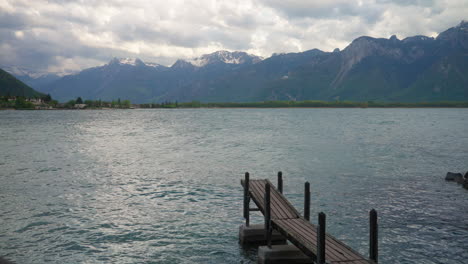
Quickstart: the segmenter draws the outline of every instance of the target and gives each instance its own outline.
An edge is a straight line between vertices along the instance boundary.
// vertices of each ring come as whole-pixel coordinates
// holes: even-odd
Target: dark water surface
[[[328,230],[367,257],[368,223],[368,209],[375,208],[380,213],[380,263],[468,263],[468,192],[455,183],[447,183],[443,179],[447,171],[464,172],[468,169],[468,109],[202,109],[196,110],[48,111],[0,111],[0,254],[19,263],[252,263],[256,261],[256,251],[244,250],[238,246],[238,227],[242,222],[242,192],[239,182],[245,171],[251,172],[251,178],[270,178],[273,182],[277,171],[282,170],[284,174],[285,194],[298,208],[302,208],[303,183],[310,180],[312,192],[312,221],[316,223],[316,214],[321,211],[327,212]],[[254,217],[253,222],[262,222],[261,217]]]

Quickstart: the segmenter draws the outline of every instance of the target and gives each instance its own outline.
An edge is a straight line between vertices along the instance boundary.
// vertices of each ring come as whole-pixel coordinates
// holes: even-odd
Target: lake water
[[[374,207],[380,215],[380,263],[468,263],[468,191],[457,184],[443,181],[447,171],[466,173],[468,169],[468,109],[197,109],[191,110],[53,111],[0,111],[0,256],[23,263],[256,263],[256,250],[243,250],[238,244],[238,227],[243,223],[241,178],[247,170],[253,178],[268,178],[276,182],[276,171],[283,171],[285,194],[298,208],[302,208],[304,181],[311,182],[312,222],[316,222],[316,214],[321,211],[327,213],[327,230],[366,256],[368,247],[368,211]],[[261,216],[254,216],[252,222],[263,223]]]

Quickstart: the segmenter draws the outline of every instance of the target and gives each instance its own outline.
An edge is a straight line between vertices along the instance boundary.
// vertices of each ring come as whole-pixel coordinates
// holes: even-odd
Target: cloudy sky
[[[243,51],[266,57],[276,52],[296,52],[316,48],[331,52],[335,48],[343,49],[355,38],[364,35],[387,38],[394,34],[401,38],[414,35],[436,36],[440,32],[459,23],[462,19],[468,19],[468,0],[241,0],[237,1],[205,0],[194,1],[186,0],[104,0],[0,0],[0,65],[23,67],[39,72],[55,72],[66,73],[106,63],[113,57],[137,57],[147,61],[170,65],[178,58],[191,58],[218,50]]]

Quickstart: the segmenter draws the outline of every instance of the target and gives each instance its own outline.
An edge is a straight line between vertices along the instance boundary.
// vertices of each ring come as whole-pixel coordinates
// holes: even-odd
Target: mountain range
[[[387,101],[415,102],[428,101],[468,101],[468,22],[462,21],[460,24],[441,33],[435,38],[423,36],[408,37],[401,40],[394,36],[388,39],[363,36],[356,39],[341,51],[326,52],[316,49],[298,53],[275,54],[266,59],[243,52],[220,51],[190,60],[177,60],[172,66],[168,67],[154,63],[146,63],[139,59],[114,59],[102,66],[86,69],[78,73],[61,77],[55,76],[28,79],[23,76],[17,76],[39,91],[51,94],[53,98],[64,101],[80,96],[86,99],[112,100],[117,98],[128,99],[135,103],[170,101],[235,102],[245,102],[275,100],[322,100]]]

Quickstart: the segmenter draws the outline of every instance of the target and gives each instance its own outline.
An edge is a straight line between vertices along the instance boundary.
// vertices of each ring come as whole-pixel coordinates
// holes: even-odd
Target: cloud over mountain
[[[275,52],[297,52],[315,48],[330,51],[337,47],[344,48],[353,39],[363,34],[386,38],[395,33],[399,38],[419,34],[434,36],[439,32],[463,19],[468,12],[468,0],[444,0],[348,0],[312,1],[290,0],[250,0],[230,1],[210,0],[188,1],[155,1],[143,0],[125,1],[113,0],[105,1],[87,0],[53,1],[31,0],[1,0],[0,5],[0,65],[24,67],[43,72],[68,72],[103,64],[113,57],[136,57],[170,66],[178,58],[188,59],[219,50],[239,50],[265,57]]]

